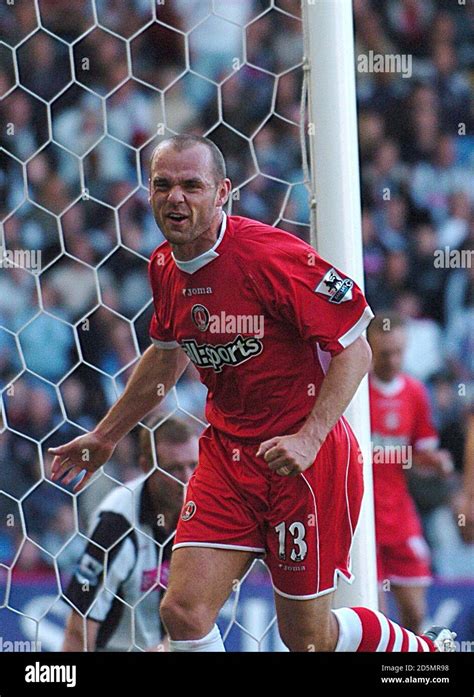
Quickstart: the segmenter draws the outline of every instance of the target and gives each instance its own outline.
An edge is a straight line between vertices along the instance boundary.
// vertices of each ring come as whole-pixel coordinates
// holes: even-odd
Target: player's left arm
[[[332,358],[313,408],[304,425],[296,434],[272,438],[262,443],[256,456],[264,456],[271,470],[277,471],[283,467],[288,468],[280,473],[295,475],[307,469],[313,462],[326,437],[342,415],[351,401],[361,381],[370,369],[371,361],[371,349],[365,337],[360,336],[346,348]]]
[[[439,448],[439,436],[433,423],[432,412],[428,393],[424,385],[420,383],[417,387],[413,397],[415,406],[415,421],[412,439],[413,445],[413,452],[412,463],[419,473],[431,475],[435,473],[443,477],[449,476],[453,472],[454,467],[451,455],[448,450]]]
[[[368,371],[371,363],[371,349],[362,334],[374,316],[357,284],[318,255],[315,250],[296,238],[276,234],[277,244],[260,265],[259,285],[262,303],[269,314],[293,328],[303,340],[310,342],[331,356],[329,367],[319,387],[314,405],[305,422],[297,433],[272,438],[260,444],[257,455],[265,458],[271,469],[282,475],[297,474],[305,470],[314,462],[316,455],[328,434],[340,418],[352,399],[361,381]]]
[[[453,472],[454,468],[451,455],[449,451],[445,449],[431,448],[426,449],[413,452],[413,465],[421,472],[424,470],[431,474],[434,471],[441,476],[445,477],[449,475]]]

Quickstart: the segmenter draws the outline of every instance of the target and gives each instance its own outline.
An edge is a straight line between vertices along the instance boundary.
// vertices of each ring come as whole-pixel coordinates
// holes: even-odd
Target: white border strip
[[[351,573],[349,579],[340,569],[336,569],[334,575],[334,586],[328,589],[319,592],[315,594],[305,595],[301,596],[291,595],[279,590],[274,584],[272,579],[272,585],[275,593],[279,595],[288,599],[295,600],[308,600],[317,598],[328,594],[337,590],[337,584],[338,586],[337,578],[338,576],[344,580],[349,585],[353,583],[355,576]]]
[[[359,319],[354,326],[338,339],[339,344],[346,348],[356,340],[368,326],[370,322],[375,316],[370,307],[367,306]]]
[[[351,535],[351,540],[347,559],[347,563],[349,571],[351,571],[352,562],[351,553],[352,548],[354,539],[354,530],[352,524],[350,509],[349,499],[348,484],[348,479],[350,462],[351,446],[351,442],[349,434],[346,426],[343,415],[340,420],[345,432],[347,441],[347,459],[346,463],[345,486],[346,508]],[[360,520],[360,512],[358,518]]]
[[[227,225],[227,218],[226,213],[222,210],[222,219],[216,241],[212,247],[199,255],[189,260],[183,261],[176,258],[173,252],[170,253],[178,269],[185,273],[192,274],[199,270],[215,258],[220,254],[216,251],[223,239]]]
[[[306,483],[310,491],[313,500],[315,520],[316,530],[316,542],[317,564],[317,584],[316,593],[319,594],[320,584],[320,555],[319,534],[319,530],[318,515],[316,497],[315,493],[313,489],[303,473],[301,473],[302,478]]]
[[[433,581],[432,577],[427,576],[411,577],[388,576],[387,579],[395,585],[402,586],[414,586],[419,587],[432,585]]]
[[[266,550],[263,548],[258,548],[243,546],[222,544],[218,543],[208,542],[184,542],[173,545],[172,550],[173,551],[176,549],[184,547],[201,547],[208,548],[225,549],[256,552],[261,553],[266,553]]]
[[[169,341],[167,342],[158,340],[152,337],[150,337],[153,344],[156,348],[163,349],[172,349],[179,348],[180,344],[176,341]]]

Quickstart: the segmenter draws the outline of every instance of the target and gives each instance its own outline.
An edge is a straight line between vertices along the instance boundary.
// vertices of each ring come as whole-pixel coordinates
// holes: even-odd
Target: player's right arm
[[[67,622],[64,637],[62,649],[63,652],[81,652],[86,649],[90,652],[95,651],[98,632],[101,624],[91,619],[84,618],[76,610],[72,610]],[[87,645],[84,636],[84,628],[87,633]]]
[[[189,360],[181,348],[159,348],[153,345],[145,351],[135,368],[121,396],[92,432],[80,436],[65,444],[48,450],[55,456],[51,465],[52,480],[59,480],[67,473],[62,483],[67,484],[75,478],[81,471],[86,470],[86,474],[73,490],[79,491],[98,468],[106,463],[112,455],[117,444],[140,420],[162,401],[167,392],[173,387],[186,368]]]

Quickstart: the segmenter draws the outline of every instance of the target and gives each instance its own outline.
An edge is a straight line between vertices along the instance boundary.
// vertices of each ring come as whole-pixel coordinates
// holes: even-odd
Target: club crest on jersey
[[[187,521],[193,517],[196,511],[196,505],[194,501],[189,501],[184,507],[182,512],[181,517],[183,521]]]
[[[192,321],[200,331],[204,332],[208,329],[210,321],[210,314],[208,310],[203,304],[198,304],[193,306],[191,311]]]
[[[336,272],[334,268],[331,268],[325,275],[316,288],[314,292],[324,295],[329,299],[329,302],[337,304],[348,301],[352,299],[352,289],[354,284],[352,280],[348,278],[344,279]]]

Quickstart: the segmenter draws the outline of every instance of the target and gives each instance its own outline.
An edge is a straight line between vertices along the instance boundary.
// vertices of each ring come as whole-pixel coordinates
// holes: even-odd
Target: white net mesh
[[[69,607],[61,596],[87,538],[91,513],[109,491],[138,475],[136,440],[132,435],[121,442],[112,459],[80,496],[50,480],[48,449],[92,428],[120,393],[139,355],[149,343],[147,331],[152,308],[146,270],[149,254],[163,239],[152,218],[147,201],[148,160],[153,147],[167,134],[190,132],[211,137],[224,152],[233,186],[228,211],[275,224],[308,240],[309,215],[301,146],[302,38],[300,0],[135,0],[126,4],[112,0],[16,0],[0,8],[1,173],[0,364],[1,395],[0,476],[2,607],[0,615],[7,623],[19,615],[22,634],[46,649],[59,649],[63,635],[62,626]],[[223,609],[224,634],[243,650],[279,648],[274,618],[257,591],[264,568],[258,561]],[[154,424],[176,413],[200,430],[204,424],[204,391],[190,369],[161,407]],[[53,575],[55,587],[24,601],[22,592],[26,572]],[[147,649],[135,638],[134,620],[152,587],[134,604],[116,597],[130,615],[130,649]],[[254,580],[243,604],[239,597],[251,576]]]

